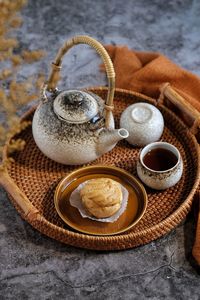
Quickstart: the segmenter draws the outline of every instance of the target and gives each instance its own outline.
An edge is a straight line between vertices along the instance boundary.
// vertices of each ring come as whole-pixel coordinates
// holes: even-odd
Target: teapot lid
[[[67,90],[69,91],[64,91],[59,94],[55,99],[53,105],[54,112],[55,112],[59,119],[66,121],[66,122],[79,124],[87,122],[97,115],[98,113],[98,106],[97,102],[93,96],[83,91],[75,90]]]

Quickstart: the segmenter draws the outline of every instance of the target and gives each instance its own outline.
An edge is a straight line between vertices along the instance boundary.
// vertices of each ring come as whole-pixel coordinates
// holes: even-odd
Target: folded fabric
[[[159,89],[163,83],[169,82],[172,87],[186,100],[191,104],[200,112],[200,78],[178,66],[163,55],[159,53],[145,52],[140,52],[131,50],[126,47],[121,47],[109,45],[105,47],[109,54],[113,62],[116,74],[116,87],[119,88],[126,89],[141,93],[156,99],[159,97],[160,93]],[[196,212],[198,216],[195,242],[193,250],[193,255],[200,266],[200,209]]]
[[[125,46],[123,47],[109,45],[105,47],[109,54],[113,62],[116,74],[116,87],[135,91],[157,99],[160,93],[159,88],[162,83],[169,82],[176,91],[183,97],[191,103],[194,107],[200,111],[200,78],[178,66],[163,55],[159,53],[132,51]]]

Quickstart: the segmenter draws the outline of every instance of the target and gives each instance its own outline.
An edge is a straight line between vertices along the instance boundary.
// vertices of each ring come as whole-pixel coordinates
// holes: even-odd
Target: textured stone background
[[[197,269],[191,256],[194,232],[194,222],[191,214],[186,221],[168,235],[148,245],[131,250],[115,252],[102,252],[88,251],[67,246],[50,239],[42,235],[22,220],[10,203],[4,190],[0,189],[0,299],[132,299],[200,299],[199,289],[200,279]],[[48,55],[42,62],[21,69],[21,77],[43,70],[48,73],[49,63],[64,40],[76,34],[86,33],[105,43],[125,44],[134,49],[143,50],[160,51],[182,66],[200,75],[200,2],[188,0],[155,1],[141,0],[111,0],[107,1],[77,0],[29,0],[28,6],[23,10],[24,24],[16,33],[21,43],[21,47],[32,49],[40,48],[48,51]],[[63,74],[63,85],[67,87],[99,85],[105,84],[104,75],[98,72],[99,59],[92,49],[82,46],[77,46],[66,56]]]

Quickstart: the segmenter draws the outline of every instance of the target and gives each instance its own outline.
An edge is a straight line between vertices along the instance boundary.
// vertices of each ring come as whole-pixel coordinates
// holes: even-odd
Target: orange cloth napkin
[[[133,51],[124,46],[125,47],[112,46],[110,45],[105,47],[109,54],[113,62],[116,74],[116,87],[135,91],[157,99],[160,93],[159,88],[162,83],[169,82],[172,86],[180,95],[191,103],[196,109],[200,111],[200,78],[197,76],[181,68],[167,58],[159,53],[147,52],[141,52]]]
[[[164,56],[159,53],[133,51],[125,47],[121,47],[109,45],[105,47],[109,54],[113,62],[116,74],[116,87],[135,91],[157,99],[160,94],[159,87],[164,83],[169,82],[174,89],[184,98],[192,104],[196,109],[200,111],[200,78],[197,76],[181,68]],[[193,249],[193,254],[198,264],[200,265],[200,209],[197,210],[198,214],[196,235],[195,242]]]

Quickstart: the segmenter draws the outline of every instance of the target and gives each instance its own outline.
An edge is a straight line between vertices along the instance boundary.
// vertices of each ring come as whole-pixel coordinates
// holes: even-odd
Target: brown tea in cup
[[[154,189],[159,190],[163,190],[167,188],[171,187],[177,183],[181,178],[183,171],[183,163],[181,155],[178,149],[173,145],[169,143],[165,142],[154,142],[146,146],[140,151],[139,158],[137,162],[137,173],[140,179],[148,186]]]
[[[143,159],[143,163],[150,169],[157,171],[163,171],[168,170],[172,168],[177,164],[178,160],[177,156],[174,153],[167,149],[161,148],[154,148],[147,152]]]

